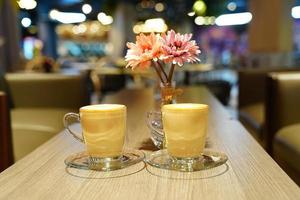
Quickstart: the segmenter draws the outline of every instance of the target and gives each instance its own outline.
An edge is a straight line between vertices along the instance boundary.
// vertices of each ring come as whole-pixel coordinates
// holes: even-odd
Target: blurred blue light
[[[34,43],[34,39],[30,37],[28,37],[24,39],[23,43],[23,47],[24,57],[29,60],[33,58]]]
[[[82,2],[82,0],[63,0],[59,1],[61,4],[73,4]]]

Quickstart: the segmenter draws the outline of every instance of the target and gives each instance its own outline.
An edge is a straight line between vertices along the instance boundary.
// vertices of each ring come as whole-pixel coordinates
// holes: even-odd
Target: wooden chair
[[[13,155],[12,148],[11,131],[10,118],[7,98],[4,92],[0,92],[0,172],[4,170],[13,164]]]

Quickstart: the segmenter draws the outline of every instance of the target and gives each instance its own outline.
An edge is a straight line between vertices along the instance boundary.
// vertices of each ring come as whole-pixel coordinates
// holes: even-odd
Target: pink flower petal
[[[192,36],[192,34],[182,34],[177,33],[173,30],[169,30],[166,34],[162,34],[162,46],[161,50],[162,52],[162,56],[160,56],[160,59],[164,60],[165,63],[172,63],[177,64],[181,66],[186,62],[195,62],[199,60],[196,56],[200,53],[200,52],[199,48],[194,40],[191,40]]]
[[[133,69],[136,67],[146,68],[150,66],[151,65],[151,61],[155,59],[156,60],[161,57],[161,53],[162,41],[163,41],[159,35],[154,35],[156,34],[152,33],[148,35],[141,33],[141,34],[136,36],[136,43],[132,43],[128,42],[127,45],[128,49],[126,54],[125,59],[128,63],[125,67],[132,67]]]

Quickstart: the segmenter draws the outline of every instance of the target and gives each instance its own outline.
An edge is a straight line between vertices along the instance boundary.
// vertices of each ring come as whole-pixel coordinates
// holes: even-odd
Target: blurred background
[[[63,129],[61,121],[63,114],[69,111],[77,111],[80,106],[92,103],[99,103],[106,95],[115,93],[125,88],[148,88],[157,85],[157,78],[152,69],[144,71],[125,69],[124,57],[127,50],[126,41],[134,42],[136,34],[153,32],[162,33],[172,29],[181,33],[192,33],[202,52],[200,56],[201,62],[196,64],[187,64],[175,71],[176,86],[202,85],[207,87],[231,113],[234,118],[240,120],[252,135],[276,160],[293,177],[299,177],[300,149],[300,75],[299,71],[300,61],[300,0],[134,0],[17,0],[0,0],[0,90],[5,92],[11,117],[13,156],[15,161],[22,157]]]
[[[164,32],[170,28],[182,33],[193,33],[195,39],[202,49],[201,63],[207,63],[219,68],[229,68],[236,69],[246,67],[256,67],[268,65],[282,65],[289,66],[298,64],[300,39],[299,37],[300,27],[298,19],[300,2],[298,0],[276,1],[267,0],[262,2],[253,0],[189,0],[185,1],[179,0],[168,1],[140,0],[125,1],[111,0],[94,1],[90,0],[73,0],[49,1],[23,0],[17,1],[1,0],[1,67],[2,71],[22,70],[24,66],[20,63],[28,61],[42,55],[50,57],[59,63],[61,67],[69,67],[67,61],[82,62],[95,62],[105,57],[112,59],[122,58],[126,52],[125,41],[134,41],[136,34],[143,32]],[[10,52],[3,52],[4,48]]]

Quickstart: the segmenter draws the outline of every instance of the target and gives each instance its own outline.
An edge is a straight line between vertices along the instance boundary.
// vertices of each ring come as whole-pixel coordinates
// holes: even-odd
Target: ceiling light
[[[36,8],[37,4],[38,3],[34,0],[21,0],[16,2],[18,3],[18,4],[21,9],[31,10],[35,8]]]
[[[92,12],[92,6],[89,4],[84,4],[82,7],[82,11],[84,14],[88,14]]]
[[[113,19],[112,16],[106,15],[105,13],[101,12],[97,15],[97,19],[101,22],[100,23],[104,25],[108,25],[113,23]]]
[[[25,17],[25,19],[24,17],[21,21],[22,26],[26,28],[30,26],[31,24],[32,23],[30,18]]]
[[[141,32],[145,33],[149,33],[154,32],[159,33],[166,32],[168,28],[168,27],[165,22],[164,19],[160,18],[151,18],[153,19],[148,19],[143,23],[144,22],[140,22],[133,27],[133,32],[137,34]]]
[[[204,15],[206,11],[207,7],[205,3],[201,0],[199,0],[195,2],[193,6],[193,10],[199,15]]]
[[[194,24],[200,25],[204,25],[205,21],[204,17],[200,16],[197,16],[194,21],[196,23]]]
[[[195,15],[195,12],[193,10],[191,13],[190,11],[187,15],[191,17]]]
[[[235,11],[237,7],[236,3],[234,2],[230,2],[229,4],[228,2],[227,9],[230,11]]]
[[[155,10],[158,12],[160,12],[164,11],[165,7],[163,3],[159,3],[155,4]]]
[[[292,17],[296,19],[300,18],[300,6],[295,6],[294,8],[293,6],[291,13]]]
[[[237,25],[241,25],[249,23],[252,19],[252,14],[249,12],[243,12],[245,13],[240,13],[228,14],[220,15],[220,16],[216,18],[215,23],[219,26],[224,26]]]
[[[86,20],[86,16],[84,14],[80,13],[65,12],[61,12],[56,10],[51,10],[49,13],[50,18],[53,20],[55,20],[65,24],[75,23],[79,23],[84,21]]]

